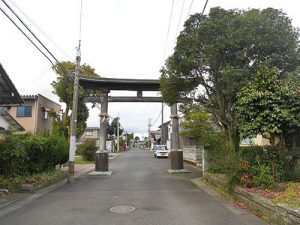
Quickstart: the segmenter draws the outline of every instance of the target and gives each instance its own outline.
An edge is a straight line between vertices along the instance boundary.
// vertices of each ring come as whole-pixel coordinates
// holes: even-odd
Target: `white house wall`
[[[3,118],[0,114],[0,127],[3,127],[6,131],[9,127],[9,124],[5,118]]]

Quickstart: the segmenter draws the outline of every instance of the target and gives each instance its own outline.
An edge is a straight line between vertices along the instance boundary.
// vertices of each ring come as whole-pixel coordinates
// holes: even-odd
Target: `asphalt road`
[[[100,177],[82,176],[74,181],[74,183],[61,186],[53,191],[33,200],[16,210],[0,218],[0,225],[240,225],[244,224],[246,225],[267,224],[258,218],[244,210],[237,209],[230,205],[227,200],[220,197],[213,197],[194,185],[189,179],[200,176],[200,172],[195,168],[191,166],[185,166],[185,168],[194,171],[190,174],[169,174],[165,171],[170,168],[170,163],[169,159],[155,159],[149,151],[136,149],[124,153],[110,161],[109,168],[114,171],[113,175],[108,177]],[[118,206],[132,206],[136,210],[126,213],[117,213],[111,212],[111,208]],[[134,209],[132,207],[126,207],[120,210]]]

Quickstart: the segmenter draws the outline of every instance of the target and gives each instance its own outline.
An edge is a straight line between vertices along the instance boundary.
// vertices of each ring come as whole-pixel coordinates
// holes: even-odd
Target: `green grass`
[[[44,185],[50,184],[56,181],[65,177],[65,172],[57,170],[51,170],[53,171],[48,171],[34,174],[25,176],[17,176],[9,178],[5,178],[1,176],[0,177],[0,188],[2,188],[7,189],[11,191],[15,191],[18,190],[20,185],[23,184]]]
[[[75,158],[75,164],[90,164],[91,162],[87,160],[86,160],[81,156],[79,156]]]

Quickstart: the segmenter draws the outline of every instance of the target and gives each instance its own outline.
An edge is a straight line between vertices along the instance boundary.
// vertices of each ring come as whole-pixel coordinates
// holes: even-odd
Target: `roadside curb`
[[[282,204],[276,204],[267,199],[259,197],[252,193],[246,191],[238,187],[233,190],[232,196],[240,202],[247,206],[247,208],[256,214],[259,215],[270,223],[280,225],[293,225],[300,224],[300,209],[293,209],[286,205]],[[224,187],[225,182],[222,178],[217,175],[212,174],[205,172],[203,175],[204,180],[208,183],[207,186],[215,187],[217,191],[222,192],[229,195],[229,194],[225,192]]]
[[[7,214],[16,210],[20,208],[24,205],[30,202],[35,199],[40,197],[68,183],[68,178],[66,177],[52,184],[41,188],[32,193],[32,192],[17,193],[13,193],[14,197],[11,198],[11,200],[6,202],[2,204],[0,203],[0,218]],[[75,180],[79,178],[79,177],[90,172],[94,170],[95,166],[96,165],[92,164],[86,168],[83,169],[78,171],[74,173],[73,180]],[[116,153],[112,155],[109,159],[110,160],[114,159],[122,154],[123,153]]]
[[[68,178],[64,178],[56,183],[55,183],[37,190],[33,193],[14,193],[15,197],[12,200],[0,205],[0,218],[6,215],[7,214],[12,212],[18,209],[36,199],[68,183]],[[93,169],[95,165],[91,165],[86,168],[82,170],[75,173],[73,178],[74,180],[87,173]]]

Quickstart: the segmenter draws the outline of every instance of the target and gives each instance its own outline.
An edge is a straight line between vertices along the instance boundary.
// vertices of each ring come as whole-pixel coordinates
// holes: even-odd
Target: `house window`
[[[32,106],[18,106],[17,109],[17,115],[15,116],[20,117],[31,117],[32,115]]]
[[[85,132],[86,136],[93,136],[93,131],[92,130],[88,130]]]
[[[49,110],[43,107],[42,108],[42,119],[48,119],[48,112]]]

